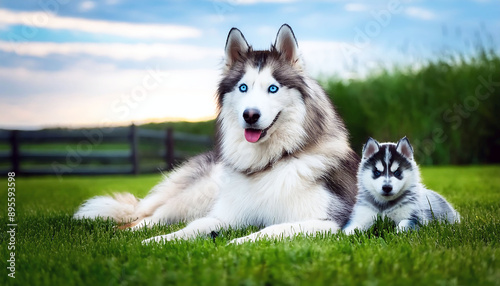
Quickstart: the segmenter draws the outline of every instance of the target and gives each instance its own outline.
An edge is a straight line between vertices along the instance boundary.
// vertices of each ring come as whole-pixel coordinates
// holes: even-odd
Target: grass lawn
[[[6,248],[10,237],[6,231],[7,219],[7,178],[3,177],[4,187],[0,190],[1,222],[4,229],[0,235],[1,246],[0,255],[3,262],[0,285],[217,285],[292,285],[296,284],[315,285],[500,285],[500,166],[480,166],[476,167],[432,167],[422,168],[424,184],[444,195],[462,215],[462,223],[455,225],[431,224],[413,232],[396,234],[390,222],[380,223],[369,231],[352,237],[341,234],[333,234],[315,238],[303,237],[282,241],[264,241],[241,245],[226,245],[229,240],[257,229],[253,228],[242,230],[225,230],[216,239],[200,238],[193,241],[142,246],[140,240],[179,229],[182,225],[165,226],[134,232],[117,230],[111,221],[75,221],[70,217],[78,205],[91,196],[121,191],[129,191],[141,197],[161,179],[161,175],[86,177],[64,177],[61,182],[55,177],[16,177],[16,268],[15,279],[8,277],[7,261],[10,251]]]

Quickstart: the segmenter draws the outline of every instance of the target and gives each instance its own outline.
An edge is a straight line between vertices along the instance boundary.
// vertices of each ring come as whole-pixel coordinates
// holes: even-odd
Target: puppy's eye
[[[381,174],[381,172],[377,170],[376,169],[373,173],[375,177],[379,177]]]
[[[239,91],[242,92],[247,92],[248,88],[246,84],[241,84],[239,87]]]
[[[275,85],[270,85],[268,89],[269,92],[271,93],[275,93],[277,92],[279,88]]]
[[[400,175],[402,174],[400,170],[395,170],[397,171],[393,172],[393,175],[396,177],[402,176]]]

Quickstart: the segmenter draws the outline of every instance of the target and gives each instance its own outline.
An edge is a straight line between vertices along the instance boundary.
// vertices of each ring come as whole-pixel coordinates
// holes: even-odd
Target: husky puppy
[[[95,197],[84,203],[76,213],[75,218],[111,217],[120,222],[132,222],[124,226],[135,228],[153,224],[169,224],[185,221],[192,221],[185,228],[177,232],[145,240],[162,242],[178,239],[188,239],[227,227],[240,228],[252,225],[264,227],[261,231],[232,241],[236,243],[255,240],[264,237],[277,238],[294,236],[301,233],[314,235],[318,232],[336,232],[347,222],[356,198],[356,175],[359,159],[349,146],[347,130],[327,95],[318,83],[305,74],[296,39],[290,27],[285,24],[278,31],[275,43],[269,50],[255,50],[249,45],[241,32],[235,28],[230,31],[226,42],[224,66],[216,97],[218,107],[216,145],[213,151],[193,158],[175,171],[140,201],[130,194],[111,197]]]
[[[380,144],[371,137],[364,146],[362,158],[358,173],[358,191],[357,200],[350,219],[343,231],[348,234],[353,234],[355,229],[366,230],[371,227],[378,216],[391,218],[397,225],[398,231],[411,229],[435,219],[452,223],[460,221],[460,216],[444,198],[435,192],[425,188],[421,181],[418,167],[413,157],[413,149],[408,139],[404,137],[397,143],[384,143]]]

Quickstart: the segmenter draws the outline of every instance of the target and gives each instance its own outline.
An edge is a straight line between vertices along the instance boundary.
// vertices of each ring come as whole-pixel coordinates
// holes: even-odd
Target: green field
[[[455,225],[431,224],[411,233],[397,234],[390,223],[380,223],[368,232],[351,237],[340,234],[332,234],[315,238],[303,237],[282,241],[268,241],[239,245],[226,245],[229,240],[255,230],[224,230],[217,239],[201,238],[191,241],[146,246],[140,245],[143,239],[179,229],[183,225],[165,226],[134,232],[117,230],[111,221],[75,221],[70,216],[83,200],[92,196],[121,191],[129,191],[141,197],[161,179],[160,175],[88,177],[65,177],[60,181],[54,177],[16,177],[16,184],[16,279],[9,278],[5,263],[9,256],[7,246],[10,236],[4,229],[0,235],[3,266],[0,285],[261,285],[441,285],[500,285],[500,166],[482,166],[478,167],[425,167],[422,172],[426,185],[442,194],[453,203],[462,216],[462,223]],[[7,209],[2,207],[1,220],[3,227],[7,224]],[[6,188],[2,188],[0,203],[5,207],[7,198]]]

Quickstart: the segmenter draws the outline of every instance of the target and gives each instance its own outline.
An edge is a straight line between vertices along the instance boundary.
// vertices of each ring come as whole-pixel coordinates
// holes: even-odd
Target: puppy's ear
[[[413,160],[413,152],[414,154],[413,148],[410,143],[406,136],[399,140],[399,141],[397,145],[396,150],[405,157],[411,160]]]
[[[363,159],[367,159],[374,155],[375,153],[379,151],[379,143],[374,139],[370,137],[364,145],[363,148],[362,155]]]
[[[279,30],[277,34],[274,47],[275,46],[276,50],[282,54],[285,60],[289,62],[294,65],[300,62],[299,57],[298,44],[294,34],[290,26],[284,23]]]
[[[238,59],[243,57],[251,49],[247,42],[240,30],[236,28],[232,28],[229,33],[226,43],[225,50],[225,66],[227,71]]]

